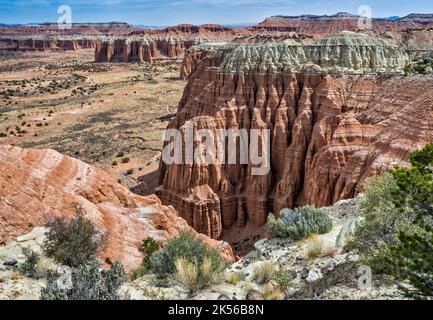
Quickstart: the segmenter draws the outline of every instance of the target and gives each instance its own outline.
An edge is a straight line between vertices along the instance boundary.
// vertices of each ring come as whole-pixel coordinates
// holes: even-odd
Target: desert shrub
[[[26,258],[26,261],[18,266],[18,270],[24,275],[31,278],[35,278],[39,276],[38,275],[37,267],[40,260],[40,255],[36,252],[30,249],[26,248],[25,248],[23,252]]]
[[[151,255],[151,268],[154,273],[163,278],[173,274],[176,272],[176,263],[178,259],[182,258],[188,262],[196,264],[197,266],[201,266],[207,257],[211,261],[212,271],[222,270],[224,268],[224,264],[216,250],[207,248],[199,238],[189,233],[180,233],[178,236],[168,240],[164,248],[156,252]]]
[[[230,274],[227,278],[227,282],[233,285],[236,285],[241,279],[241,275],[240,277],[239,273],[234,273]]]
[[[151,267],[151,258],[152,254],[160,249],[160,245],[157,241],[150,237],[147,237],[147,238],[143,240],[138,249],[143,255],[142,262],[142,268],[146,271],[150,269]]]
[[[389,254],[389,248],[398,243],[398,232],[412,227],[412,216],[397,209],[394,197],[398,190],[397,183],[391,173],[384,173],[383,175],[369,178],[366,182],[364,196],[360,203],[360,207],[362,211],[362,220],[359,224],[354,233],[353,238],[348,245],[349,249],[356,250],[360,253],[363,263],[367,264],[374,268],[376,272],[383,272],[388,267],[383,257]]]
[[[49,229],[44,245],[44,250],[47,256],[52,258],[58,262],[69,266],[76,267],[96,257],[98,252],[105,243],[106,235],[99,233],[91,221],[85,218],[82,212],[77,211],[77,215],[69,220],[62,217],[57,217],[49,220],[44,226]]]
[[[100,266],[97,260],[93,259],[84,264],[80,265],[79,267],[72,270],[71,281],[73,285],[69,286],[59,285],[59,279],[60,275],[56,272],[50,272],[48,278],[47,285],[41,292],[41,300],[117,300],[125,298],[118,293],[121,286],[125,281],[126,277],[123,266],[120,262],[115,262],[110,269],[104,270],[100,270]]]
[[[123,158],[122,159],[122,163],[127,163],[131,160],[130,159],[129,157],[125,157]]]
[[[323,210],[312,207],[313,206],[305,206],[292,209],[285,209],[281,210],[279,219],[275,219],[271,213],[268,217],[267,225],[268,229],[273,236],[288,238],[295,240],[303,239],[312,234],[323,234],[332,230],[332,221]]]
[[[191,295],[195,294],[197,292],[210,286],[210,285],[219,281],[221,277],[221,270],[216,270],[213,268],[212,261],[209,257],[205,257],[202,263],[191,262],[184,258],[179,258],[175,264],[176,270],[173,277],[175,281]]]
[[[7,137],[7,133],[1,132],[0,133],[0,138],[3,137]]]
[[[274,281],[277,286],[280,290],[282,292],[287,296],[289,290],[292,286],[294,281],[293,277],[289,271],[281,266],[278,269],[271,274],[271,280]]]
[[[399,286],[402,292],[407,296],[413,298],[431,298],[433,294],[433,174],[433,144],[428,144],[423,149],[410,154],[410,160],[411,166],[391,170],[390,174],[385,174],[374,183],[367,185],[364,218],[356,230],[351,246],[359,251],[362,258],[373,262],[373,267],[377,270],[395,277],[405,284]]]
[[[275,287],[268,283],[263,288],[263,299],[266,300],[279,300],[282,298],[282,294],[280,290],[276,287]]]
[[[265,261],[261,263],[254,269],[253,277],[251,278],[258,283],[261,284],[267,283],[271,280],[272,276],[279,266],[275,263],[272,261]]]
[[[126,173],[128,175],[132,175],[134,172],[134,170],[132,169],[128,169]]]
[[[316,237],[313,237],[307,245],[306,254],[307,259],[312,260],[313,260],[320,256],[321,255],[324,248],[323,241],[320,239]]]

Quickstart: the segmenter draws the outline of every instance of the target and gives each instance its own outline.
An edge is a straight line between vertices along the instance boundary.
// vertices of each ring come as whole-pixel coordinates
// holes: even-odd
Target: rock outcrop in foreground
[[[269,212],[278,213],[281,208],[309,204],[319,207],[329,205],[339,200],[352,197],[359,192],[366,177],[397,165],[404,165],[409,152],[422,147],[433,139],[431,125],[433,118],[433,79],[429,77],[403,77],[400,72],[407,62],[407,54],[396,47],[374,38],[347,35],[318,40],[311,45],[290,41],[279,43],[226,45],[210,47],[192,49],[191,60],[185,59],[190,75],[175,119],[170,122],[169,127],[179,129],[184,135],[186,122],[191,120],[195,133],[199,129],[209,129],[215,147],[217,129],[270,129],[270,172],[265,175],[252,175],[252,164],[198,164],[189,165],[160,163],[160,186],[157,193],[164,204],[172,204],[194,229],[214,238],[225,238],[251,224],[257,227],[263,225]]]
[[[164,206],[156,196],[143,197],[135,195],[114,181],[104,172],[78,160],[62,155],[54,150],[42,150],[22,149],[11,146],[0,146],[0,242],[3,243],[31,230],[44,222],[44,215],[62,216],[67,217],[75,214],[77,206],[82,208],[88,218],[92,220],[101,231],[109,233],[108,246],[99,257],[108,264],[118,260],[122,261],[129,270],[140,265],[141,256],[136,247],[147,236],[163,241],[176,235],[181,231],[193,231],[186,223],[172,208]],[[232,259],[233,255],[230,247],[227,243],[214,241],[202,235],[206,243],[218,249],[226,259]]]

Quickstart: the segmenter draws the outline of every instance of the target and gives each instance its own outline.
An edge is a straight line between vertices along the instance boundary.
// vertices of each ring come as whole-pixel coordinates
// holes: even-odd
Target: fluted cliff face
[[[219,25],[209,24],[196,26],[188,24],[182,24],[159,30],[141,30],[133,32],[128,37],[120,37],[102,42],[101,45],[96,48],[95,57],[96,62],[105,62],[118,61],[127,62],[132,61],[147,62],[151,62],[157,59],[176,59],[183,58],[185,51],[189,48],[194,45],[216,41],[230,41],[243,34],[250,34],[253,30],[241,29],[232,29]]]
[[[163,206],[158,198],[154,195],[146,197],[138,196],[116,183],[104,172],[78,160],[64,156],[53,150],[42,150],[22,149],[4,144],[0,149],[0,244],[31,230],[44,222],[44,215],[68,217],[75,214],[77,206],[82,209],[87,218],[91,219],[102,232],[108,232],[108,247],[99,255],[104,262],[122,261],[129,270],[140,266],[142,256],[136,247],[144,238],[151,236],[161,242],[176,235],[181,231],[194,232],[178,214],[170,207]],[[230,247],[227,243],[214,241],[202,235],[202,237],[207,244],[218,249],[226,259],[232,259],[233,255]]]
[[[261,45],[216,46],[212,49],[207,48],[202,56],[198,58],[198,49],[194,48],[196,60],[183,95],[176,118],[169,123],[169,128],[179,129],[184,136],[186,121],[191,121],[194,130],[209,129],[214,142],[218,129],[270,129],[270,171],[264,175],[253,175],[251,161],[247,164],[178,164],[167,165],[162,161],[160,167],[160,186],[157,193],[164,203],[173,205],[193,228],[214,238],[223,237],[234,229],[250,224],[258,226],[263,225],[269,212],[278,213],[280,209],[308,203],[317,206],[329,205],[340,199],[352,197],[359,191],[366,177],[398,164],[405,164],[407,153],[422,146],[432,139],[431,128],[433,101],[431,94],[433,79],[404,77],[399,74],[407,59],[407,55],[395,47],[374,39],[333,38],[321,40],[315,44],[306,46],[290,42]]]
[[[57,37],[26,36],[0,36],[0,50],[29,51],[63,50],[95,49],[98,42],[103,38],[91,37],[63,37],[55,38]]]
[[[95,62],[147,62],[151,63],[156,59],[175,59],[183,57],[184,51],[197,42],[191,41],[186,41],[176,38],[143,37],[136,36],[132,37],[129,37],[113,39],[101,42],[96,45],[95,54]]]
[[[227,43],[217,43],[194,46],[187,51],[181,69],[181,77],[186,78],[199,67],[202,60],[207,60],[200,67],[209,67],[209,63],[218,68],[223,72],[238,73],[264,72],[285,73],[320,73],[324,74],[335,73],[355,74],[366,73],[389,73],[401,72],[409,57],[398,46],[389,44],[383,40],[360,34],[345,32],[337,36],[307,41],[290,39],[278,42],[248,43],[237,42]]]

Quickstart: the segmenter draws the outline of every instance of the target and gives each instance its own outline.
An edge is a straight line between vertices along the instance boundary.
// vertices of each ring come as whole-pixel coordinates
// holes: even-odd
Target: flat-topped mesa
[[[182,58],[186,48],[198,43],[194,40],[188,41],[172,36],[165,38],[157,36],[140,36],[136,35],[126,37],[114,38],[98,43],[95,49],[95,62],[147,62],[151,63],[156,59],[175,59]]]
[[[405,52],[380,40],[367,37],[355,37],[346,35],[308,42],[291,40],[282,42],[259,44],[216,44],[195,46],[188,51],[189,77],[176,115],[167,128],[179,130],[184,138],[189,126],[198,134],[198,129],[208,129],[215,150],[222,148],[216,143],[219,129],[245,129],[248,133],[248,151],[251,151],[251,129],[269,129],[270,143],[270,171],[262,175],[252,174],[252,162],[228,164],[215,159],[214,163],[172,164],[160,163],[160,185],[156,191],[163,203],[173,205],[194,229],[214,238],[229,239],[242,230],[256,230],[263,225],[269,212],[277,214],[281,208],[307,204],[324,207],[341,199],[352,197],[359,192],[366,177],[397,164],[404,164],[409,152],[432,140],[433,100],[431,93],[433,82],[432,77],[402,77],[400,73],[408,58]],[[235,148],[237,153],[240,148],[239,142]]]
[[[122,37],[119,43],[114,39],[104,42],[96,48],[95,57],[97,62],[101,62],[120,61],[124,62],[133,61],[144,61],[151,62],[156,59],[178,59],[183,58],[185,51],[192,46],[197,44],[218,41],[230,41],[242,34],[249,34],[253,31],[244,29],[233,29],[219,25],[210,24],[200,25],[181,24],[160,30],[136,30],[126,37]],[[114,54],[106,55],[106,52],[126,52],[131,52],[131,55]],[[140,51],[146,52],[143,59]],[[137,48],[138,52],[134,52],[133,47]]]
[[[365,23],[366,19],[360,16],[342,12],[332,15],[312,15],[290,16],[282,16],[280,15],[269,17],[252,28],[259,31],[289,31],[319,35],[328,35],[343,31],[364,31],[369,28],[377,34],[382,32],[391,31],[398,31],[414,29],[427,29],[433,27],[433,15],[429,14],[411,14],[405,17],[396,19],[372,18],[370,24]]]
[[[364,35],[346,32],[337,36],[309,41],[289,39],[277,42],[267,41],[263,43],[217,43],[195,46],[189,49],[185,56],[181,70],[181,77],[186,78],[196,69],[202,59],[211,55],[213,59],[224,54],[225,58],[220,61],[219,67],[221,72],[238,73],[263,72],[278,73],[312,73],[316,74],[343,73],[349,74],[370,73],[402,73],[404,67],[408,61],[408,56],[403,50],[382,40]]]
[[[35,35],[31,36],[15,35],[10,36],[0,35],[0,50],[27,51],[65,50],[94,49],[99,41],[103,41],[108,37],[100,35],[101,36],[67,35],[58,36],[50,35]]]

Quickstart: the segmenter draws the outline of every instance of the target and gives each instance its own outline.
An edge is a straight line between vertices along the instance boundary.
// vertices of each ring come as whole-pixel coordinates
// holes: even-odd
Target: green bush
[[[97,260],[93,259],[73,270],[71,276],[72,286],[60,286],[59,282],[60,275],[55,272],[50,272],[48,279],[46,288],[41,290],[41,300],[118,300],[124,298],[119,295],[119,290],[126,279],[125,272],[122,263],[115,262],[110,269],[104,270],[100,270],[100,266]]]
[[[150,237],[145,238],[139,247],[139,251],[143,254],[142,265],[143,269],[146,271],[150,269],[151,267],[151,258],[152,254],[160,249],[160,245],[157,241]]]
[[[37,267],[40,260],[40,255],[36,252],[30,249],[26,248],[25,248],[23,253],[26,257],[26,261],[18,266],[18,269],[22,274],[31,278],[37,278],[38,274]]]
[[[330,232],[333,225],[331,220],[324,211],[307,205],[307,206],[300,207],[293,209],[285,209],[281,210],[279,219],[275,219],[273,215],[269,213],[267,224],[268,229],[271,235],[278,237],[289,238],[293,240],[301,240],[313,234],[322,234]]]
[[[281,265],[271,276],[271,280],[275,282],[278,288],[287,296],[289,290],[293,285],[294,280],[292,274],[286,269],[284,269]]]
[[[358,251],[364,263],[370,266],[377,272],[385,272],[389,266],[385,261],[384,257],[388,255],[390,246],[395,245],[399,242],[398,237],[399,232],[413,227],[411,215],[400,211],[395,204],[394,197],[398,191],[398,187],[396,182],[391,173],[384,173],[383,175],[369,178],[366,182],[364,196],[360,203],[360,207],[362,212],[362,220],[355,230],[352,241],[348,244],[349,249]]]
[[[57,217],[48,221],[44,226],[49,229],[44,245],[44,250],[47,256],[52,258],[58,262],[69,266],[76,267],[96,257],[97,253],[105,243],[106,238],[105,234],[101,234],[95,227],[90,220],[86,219],[81,211],[77,211],[77,215],[69,220],[61,217]]]
[[[163,278],[172,275],[176,272],[176,261],[182,258],[191,263],[201,266],[206,258],[210,259],[212,271],[223,269],[224,265],[217,251],[206,247],[200,239],[189,233],[181,233],[176,237],[168,240],[164,248],[153,253],[150,258],[152,271],[159,276]]]
[[[368,185],[366,191],[366,198],[363,202],[364,218],[355,233],[351,246],[359,251],[362,258],[370,262],[375,269],[393,276],[401,281],[400,289],[407,297],[416,298],[433,298],[433,173],[433,144],[428,144],[424,149],[412,153],[410,157],[411,166],[393,169],[390,173],[384,175]]]

